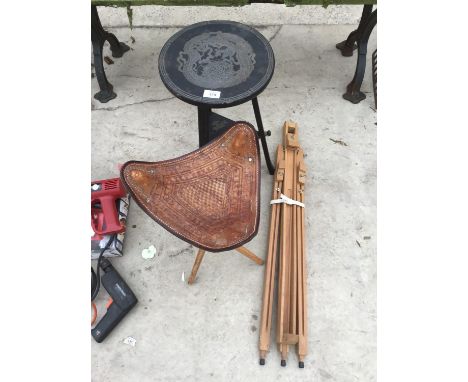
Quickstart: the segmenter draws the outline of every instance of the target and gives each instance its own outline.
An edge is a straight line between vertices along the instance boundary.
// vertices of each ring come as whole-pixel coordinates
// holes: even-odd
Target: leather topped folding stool
[[[121,179],[132,197],[143,210],[158,223],[170,232],[199,249],[188,284],[193,283],[205,252],[219,252],[234,249],[261,265],[264,261],[242,246],[257,234],[259,221],[260,197],[260,161],[258,141],[253,126],[246,122],[237,122],[223,134],[198,150],[177,158],[158,162],[129,161],[121,167]]]

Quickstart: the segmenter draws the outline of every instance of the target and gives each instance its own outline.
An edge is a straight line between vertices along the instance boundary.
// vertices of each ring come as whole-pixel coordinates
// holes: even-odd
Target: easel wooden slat
[[[260,364],[264,364],[266,355],[269,349],[272,317],[272,312],[274,289],[274,283],[276,267],[277,247],[279,231],[280,206],[276,204],[271,205],[270,225],[268,249],[266,260],[264,287],[261,321],[259,346],[260,354]],[[273,185],[272,199],[276,199],[280,197],[284,175],[284,162],[282,145],[278,145],[277,152],[276,168],[275,177]]]
[[[297,223],[300,231],[299,237],[301,242],[299,248],[299,267],[298,271],[301,279],[298,283],[300,290],[299,300],[300,308],[299,314],[298,349],[299,367],[304,367],[304,359],[307,353],[307,278],[306,267],[305,234],[305,209],[301,207],[300,215]],[[298,200],[304,203],[304,195],[306,171],[302,150],[301,149],[298,159],[298,168],[297,168],[299,192],[298,193]]]

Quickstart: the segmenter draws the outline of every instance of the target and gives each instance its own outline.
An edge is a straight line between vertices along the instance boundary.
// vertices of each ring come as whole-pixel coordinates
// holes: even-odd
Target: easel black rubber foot
[[[261,358],[259,361],[260,366],[261,365],[265,365],[265,359]]]
[[[304,363],[305,362],[301,361],[299,363],[299,368],[304,368]]]
[[[286,361],[285,360],[281,360],[281,366],[284,367],[286,366]]]

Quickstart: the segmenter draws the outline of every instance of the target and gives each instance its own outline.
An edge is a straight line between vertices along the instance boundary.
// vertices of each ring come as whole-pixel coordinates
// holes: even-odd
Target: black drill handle
[[[101,343],[110,333],[125,316],[128,313],[119,308],[116,303],[113,302],[108,308],[106,313],[102,319],[98,323],[95,328],[91,330],[91,333],[96,342]]]
[[[112,299],[112,302],[103,318],[99,322],[94,329],[91,330],[91,334],[98,343],[102,342],[108,335],[135,305],[138,301],[135,295],[112,265],[107,259],[103,259],[101,266],[105,273],[101,278],[101,282],[104,287]]]

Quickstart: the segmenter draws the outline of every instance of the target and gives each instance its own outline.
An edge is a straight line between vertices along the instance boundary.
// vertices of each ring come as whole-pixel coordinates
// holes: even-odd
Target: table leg
[[[130,49],[127,45],[121,42],[112,34],[104,30],[100,21],[96,6],[91,6],[91,37],[93,49],[94,61],[96,76],[100,89],[100,91],[94,95],[94,98],[103,103],[105,103],[117,96],[113,91],[113,86],[108,82],[103,65],[103,55],[102,57],[103,46],[106,40],[110,43],[112,54],[112,56],[117,58],[122,56],[127,51]]]
[[[199,147],[201,147],[209,142],[209,117],[212,109],[203,107],[198,107],[198,119],[199,141]]]
[[[346,93],[343,94],[343,98],[355,104],[356,104],[365,99],[366,95],[362,92],[360,90],[363,80],[366,66],[367,46],[370,35],[377,22],[377,10],[372,12],[372,13],[358,41],[358,56],[356,68],[354,76],[351,82],[348,84]]]
[[[358,41],[365,27],[372,12],[373,5],[364,5],[360,22],[358,28],[350,33],[347,39],[337,44],[336,43],[336,48],[340,50],[343,56],[349,57],[353,55],[353,51],[357,48],[356,41]]]
[[[258,101],[256,97],[252,99],[252,103],[256,120],[258,131],[259,138],[260,138],[266,162],[270,175],[274,175],[275,168],[271,161],[266,140],[266,135],[271,135],[270,130],[265,134],[262,121]]]

